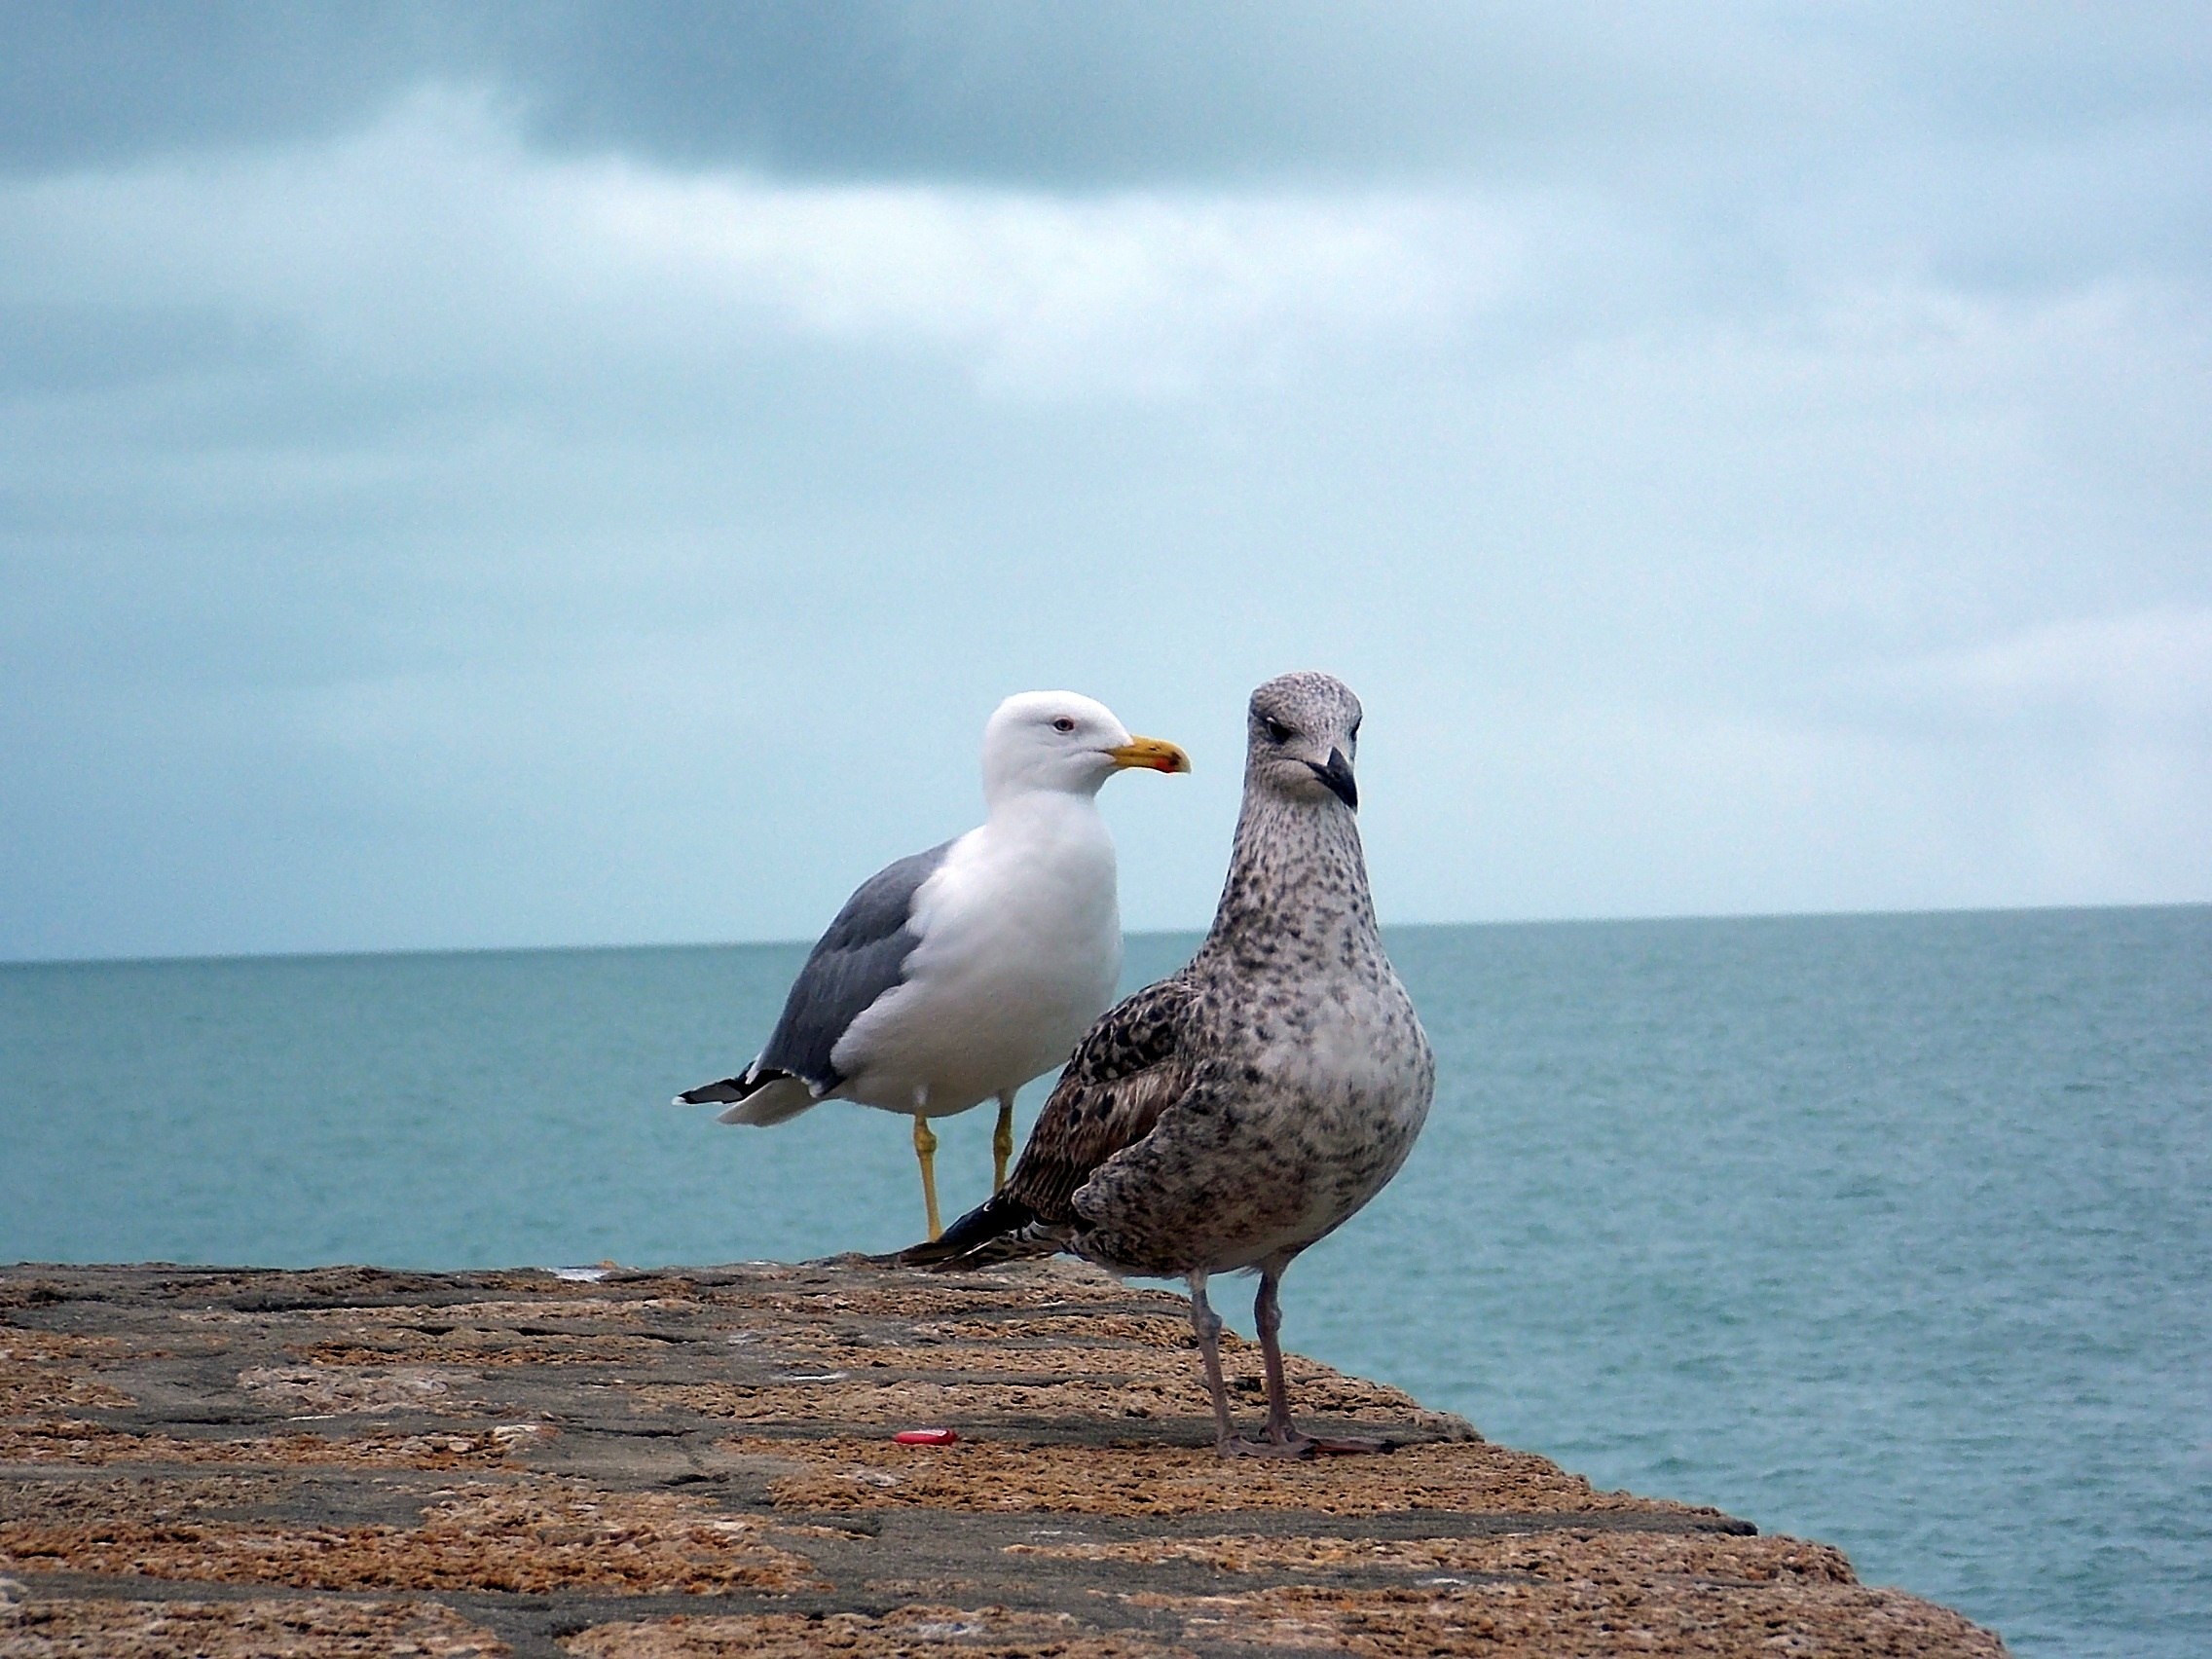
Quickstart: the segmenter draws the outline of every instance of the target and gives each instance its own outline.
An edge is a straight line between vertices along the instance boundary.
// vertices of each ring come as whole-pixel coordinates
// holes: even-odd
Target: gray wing
[[[738,1101],[782,1076],[799,1078],[820,1096],[844,1081],[831,1061],[831,1051],[855,1019],[885,992],[902,981],[906,959],[920,940],[910,925],[916,891],[946,861],[951,840],[891,864],[860,886],[850,897],[813,949],[788,994],[782,1015],[762,1051],[743,1075],[684,1092],[678,1101],[687,1104]]]
[[[858,1016],[903,978],[905,961],[920,940],[911,928],[912,903],[917,890],[946,861],[951,841],[893,863],[856,890],[814,948],[789,993],[783,1014],[755,1066],[793,1075],[822,1089],[832,1088],[843,1081],[830,1059],[832,1049]]]

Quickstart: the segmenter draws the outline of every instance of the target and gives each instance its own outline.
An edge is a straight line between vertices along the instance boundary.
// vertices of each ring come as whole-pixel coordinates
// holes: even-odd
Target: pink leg
[[[1263,1441],[1239,1443],[1239,1449],[1250,1455],[1301,1457],[1317,1454],[1371,1454],[1390,1451],[1392,1443],[1383,1439],[1357,1437],[1320,1437],[1304,1434],[1295,1427],[1289,1409],[1287,1382],[1279,1345],[1280,1313],[1278,1296],[1280,1266],[1272,1264],[1263,1269],[1255,1306],[1255,1318],[1262,1349],[1269,1402]]]
[[[1192,1298],[1192,1323],[1199,1346],[1217,1426],[1217,1450],[1224,1456],[1230,1456],[1237,1439],[1231,1417],[1228,1396],[1219,1354],[1219,1339],[1223,1323],[1219,1315],[1211,1308],[1205,1293],[1207,1274],[1196,1272],[1189,1276]]]

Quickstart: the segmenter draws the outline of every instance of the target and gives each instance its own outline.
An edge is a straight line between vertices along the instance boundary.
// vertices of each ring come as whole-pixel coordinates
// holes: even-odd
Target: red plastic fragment
[[[955,1430],[948,1428],[925,1428],[901,1431],[893,1436],[896,1443],[905,1445],[938,1446],[948,1445],[958,1442],[959,1436]]]

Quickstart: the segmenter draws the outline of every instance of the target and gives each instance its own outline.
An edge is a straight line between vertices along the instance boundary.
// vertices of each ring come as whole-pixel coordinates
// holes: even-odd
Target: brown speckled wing
[[[1029,1207],[1043,1224],[1064,1225],[1077,1220],[1071,1198],[1099,1165],[1151,1132],[1163,1111],[1183,1095],[1192,1082],[1191,1037],[1200,994],[1183,974],[1140,990],[1105,1014],[1081,1040],[1040,1116],[1008,1187],[1008,1194]]]

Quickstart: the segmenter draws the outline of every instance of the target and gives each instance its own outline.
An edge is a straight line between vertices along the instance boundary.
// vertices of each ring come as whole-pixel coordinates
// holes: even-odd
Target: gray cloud
[[[1310,178],[1558,167],[1648,178],[1692,147],[1734,149],[1741,166],[1787,166],[1849,132],[1876,142],[1900,130],[2016,142],[2200,115],[2209,58],[2200,15],[2186,5],[2114,6],[2087,20],[2071,7],[2017,5],[1939,18],[1911,6],[1565,5],[1480,9],[1423,1],[1359,12],[1315,3],[1088,6],[1072,0],[629,5],[608,0],[540,4],[210,4],[13,7],[0,21],[7,74],[0,149],[19,166],[107,165],[211,143],[299,140],[340,132],[424,78],[507,88],[539,139],[689,165],[738,165],[795,176],[905,178],[1089,187],[1290,175]]]

